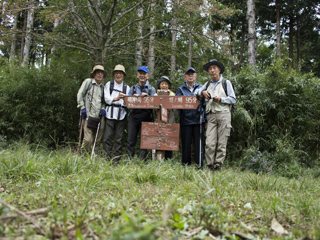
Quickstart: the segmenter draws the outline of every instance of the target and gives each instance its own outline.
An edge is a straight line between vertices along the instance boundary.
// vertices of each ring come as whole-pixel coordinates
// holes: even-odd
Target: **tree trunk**
[[[21,13],[23,18],[23,22],[22,33],[25,33],[26,32],[27,24],[27,13],[28,12],[24,11]],[[19,59],[21,63],[22,62],[24,49],[25,41],[25,37],[23,36],[21,38],[20,51],[20,55]]]
[[[148,56],[149,54],[148,61],[149,74],[150,73],[149,79],[154,79],[154,75],[155,59],[155,55],[154,51],[155,47],[154,44],[155,38],[154,34],[151,34],[149,38],[149,49]],[[150,22],[151,22],[150,33],[154,32],[156,28],[155,22],[154,21],[154,17],[151,17]],[[151,5],[151,11],[154,12],[155,12],[155,7],[156,5],[155,0],[152,0]],[[151,15],[154,16],[154,15],[155,14]]]
[[[254,0],[247,0],[247,10],[248,30],[248,63],[251,65],[255,65],[256,63],[256,38],[255,19],[255,4]]]
[[[10,62],[14,59],[16,58],[16,48],[17,34],[18,18],[19,14],[18,12],[15,16],[14,14],[12,21],[13,21],[12,34],[12,38],[10,51],[9,62]]]
[[[294,59],[293,52],[293,37],[294,35],[293,30],[294,32],[293,25],[293,16],[294,15],[290,14],[289,19],[290,23],[289,21],[289,53],[290,65],[293,69],[293,57]]]
[[[280,24],[280,4],[279,0],[276,0],[276,36],[277,34],[276,39],[277,39],[276,42],[276,54],[277,58],[281,58],[281,41]]]
[[[171,31],[172,35],[172,47],[171,62],[170,67],[171,71],[170,74],[170,78],[173,79],[175,75],[176,69],[176,54],[177,36],[177,30],[174,29],[177,29],[177,16],[179,0],[172,0],[173,7],[172,5],[173,10],[172,13],[173,13],[172,26],[173,30]]]
[[[188,67],[191,67],[192,63],[192,27],[193,29],[192,24],[190,24],[189,37],[189,42],[188,57]],[[191,12],[190,14],[190,18],[192,19],[192,15],[193,16]]]
[[[55,18],[53,25],[53,27],[54,29],[58,27],[59,23],[59,19],[57,18]],[[55,46],[52,46],[51,50],[51,54],[53,54],[56,48]]]
[[[296,42],[296,48],[297,62],[299,65],[300,61],[300,46],[301,42],[300,31],[300,23],[299,18],[298,16],[297,23]]]
[[[233,31],[233,27],[234,29],[232,22],[230,25],[230,35],[229,33],[230,41],[230,54],[232,58],[234,55],[234,48],[233,50],[234,46]]]
[[[24,66],[28,65],[30,48],[31,44],[31,38],[33,25],[34,17],[34,9],[32,5],[30,3],[27,13],[27,20],[26,31],[25,42],[23,52],[23,57],[22,64],[20,65]]]
[[[139,68],[142,64],[142,39],[138,39],[136,43],[135,63],[136,68]],[[143,34],[143,29],[142,22],[141,20],[138,24],[138,33],[140,38],[142,38]],[[141,18],[142,18],[143,14],[143,9],[142,7],[138,9],[138,17]]]
[[[245,44],[245,34],[246,30],[245,25],[245,19],[243,19],[241,33],[241,40],[240,55],[240,67],[241,67],[243,63]]]

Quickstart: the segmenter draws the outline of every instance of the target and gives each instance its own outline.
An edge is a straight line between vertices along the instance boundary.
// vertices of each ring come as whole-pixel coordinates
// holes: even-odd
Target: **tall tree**
[[[154,79],[155,58],[155,37],[154,33],[156,29],[155,19],[154,14],[155,16],[155,10],[156,2],[157,1],[153,0],[151,2],[150,8],[153,13],[150,19],[151,26],[150,27],[149,47],[148,55],[148,66],[150,73],[150,79]]]
[[[177,14],[179,2],[179,0],[172,0],[172,28],[171,32],[172,36],[171,41],[172,51],[171,55],[170,72],[170,77],[173,78],[176,71],[176,55],[177,37],[177,26],[178,28],[177,19]]]
[[[142,65],[142,52],[143,44],[142,40],[143,32],[143,22],[141,21],[139,21],[138,26],[138,30],[137,28],[139,38],[136,42],[136,49],[135,60],[135,64],[136,68],[137,68]],[[141,19],[143,15],[144,10],[143,7],[141,7],[137,9],[137,14],[139,19]]]
[[[18,18],[19,13],[15,13],[17,14],[14,14],[12,20],[13,24],[12,31],[12,36],[10,52],[9,61],[10,63],[16,56],[16,48],[17,34]]]
[[[281,9],[280,4],[281,4],[280,1],[282,0],[276,0],[276,54],[279,59],[281,56],[281,41],[280,24],[280,7]]]
[[[26,66],[28,63],[29,59],[29,55],[31,43],[31,39],[33,30],[34,14],[34,5],[32,0],[30,0],[28,3],[27,17],[26,26],[26,34],[25,38],[23,51],[22,66]]]
[[[247,10],[248,30],[248,63],[252,65],[255,65],[256,63],[256,36],[255,17],[255,4],[254,0],[247,0]]]

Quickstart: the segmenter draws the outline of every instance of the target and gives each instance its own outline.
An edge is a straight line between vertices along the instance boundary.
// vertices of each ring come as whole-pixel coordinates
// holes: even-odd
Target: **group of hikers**
[[[78,106],[81,110],[82,125],[84,135],[81,147],[82,151],[90,152],[95,145],[99,147],[101,140],[108,160],[118,164],[122,156],[123,152],[122,144],[127,122],[128,111],[124,101],[124,96],[140,96],[144,97],[157,95],[158,90],[168,91],[169,96],[196,96],[201,101],[197,109],[169,110],[169,123],[174,123],[176,117],[180,116],[180,126],[182,149],[182,163],[188,165],[192,164],[191,151],[192,142],[194,143],[195,155],[194,162],[202,168],[203,164],[203,151],[204,133],[206,129],[205,154],[207,166],[212,171],[219,170],[223,164],[226,154],[227,141],[231,131],[231,106],[237,102],[233,87],[230,81],[222,77],[225,68],[223,64],[216,59],[212,59],[204,65],[203,69],[209,73],[211,79],[203,85],[196,82],[197,74],[195,68],[191,67],[187,68],[184,74],[185,82],[177,89],[176,94],[171,91],[171,80],[166,76],[160,77],[157,82],[157,90],[148,82],[149,74],[148,67],[142,66],[137,69],[137,75],[138,83],[130,88],[124,81],[126,74],[124,65],[116,65],[112,73],[114,80],[107,82],[104,86],[102,80],[108,75],[101,64],[94,66],[89,78],[84,80],[77,94],[77,100]],[[127,154],[131,159],[134,155],[138,136],[141,132],[141,122],[153,122],[153,109],[130,109],[127,130]],[[143,160],[147,158],[148,150],[140,148],[140,158]],[[165,158],[172,158],[172,151],[165,151]]]

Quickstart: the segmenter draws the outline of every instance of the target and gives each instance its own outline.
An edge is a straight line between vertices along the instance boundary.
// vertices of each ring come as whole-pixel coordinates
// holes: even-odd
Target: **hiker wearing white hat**
[[[113,74],[114,80],[110,81],[105,85],[104,92],[104,96],[106,104],[106,122],[103,143],[103,147],[107,154],[107,160],[111,161],[116,164],[118,163],[120,159],[122,154],[122,150],[123,134],[126,126],[127,112],[127,107],[126,107],[123,99],[129,92],[130,87],[124,82],[124,77],[126,76],[125,67],[119,64],[114,67]],[[112,153],[112,147],[114,144],[114,150]]]

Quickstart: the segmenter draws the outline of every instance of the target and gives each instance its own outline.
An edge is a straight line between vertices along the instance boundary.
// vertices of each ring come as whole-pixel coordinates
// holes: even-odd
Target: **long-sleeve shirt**
[[[236,98],[234,90],[232,85],[230,81],[228,80],[226,81],[227,85],[227,90],[226,97],[221,97],[221,103],[229,104],[231,105],[236,103]],[[217,84],[221,82],[223,78],[221,74],[219,81],[212,81],[212,80],[207,82],[200,88],[195,91],[195,95],[200,96],[201,96],[203,91],[208,89],[205,88],[209,87],[210,83],[210,81],[213,87],[213,92],[214,90],[217,85]],[[210,96],[213,97],[215,96]]]
[[[106,119],[122,120],[124,119],[127,113],[126,109],[125,108],[125,104],[123,99],[118,99],[120,100],[113,102],[113,98],[118,96],[118,94],[123,92],[123,85],[124,83],[119,84],[115,81],[114,80],[114,85],[112,93],[110,95],[110,82],[107,83],[104,88],[104,96],[106,104]],[[130,88],[128,85],[125,90],[124,94],[128,95]]]
[[[100,110],[105,108],[105,104],[103,100],[103,85],[102,83],[98,84],[94,79],[89,78],[84,80],[78,92],[77,97],[78,108],[82,109],[86,108],[87,113],[87,117],[91,116],[92,117],[98,118],[100,113]],[[92,83],[92,87],[88,90],[90,83]]]

